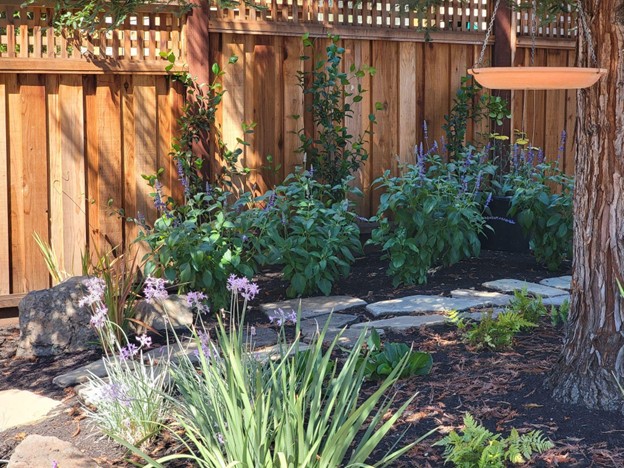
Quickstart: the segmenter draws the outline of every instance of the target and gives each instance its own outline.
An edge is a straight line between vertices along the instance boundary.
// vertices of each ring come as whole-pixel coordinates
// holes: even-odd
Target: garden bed
[[[401,380],[395,389],[397,406],[417,392],[416,398],[383,444],[388,447],[405,431],[405,441],[412,440],[435,428],[446,430],[460,426],[463,413],[470,412],[490,429],[507,434],[512,426],[524,431],[538,429],[555,442],[556,447],[539,457],[538,466],[624,466],[624,418],[621,414],[595,411],[559,404],[552,400],[543,382],[558,358],[563,331],[544,320],[537,329],[517,337],[515,349],[507,352],[472,352],[462,343],[454,326],[444,325],[411,330],[407,333],[387,333],[384,340],[405,342],[432,354],[434,365],[430,375]],[[26,389],[58,399],[65,399],[72,412],[30,427],[23,427],[0,434],[0,459],[6,458],[24,434],[37,433],[56,436],[70,441],[91,456],[117,466],[124,466],[122,451],[111,442],[103,439],[87,426],[72,390],[62,390],[52,385],[52,378],[61,372],[95,359],[95,354],[70,355],[36,360],[13,360],[18,334],[16,329],[0,329],[0,390],[12,388]],[[428,285],[393,287],[385,272],[387,265],[376,251],[370,251],[355,263],[350,277],[337,283],[333,292],[359,297],[369,302],[417,294],[448,294],[452,289],[478,287],[484,282],[504,277],[535,281],[554,275],[536,264],[530,255],[484,251],[480,258],[465,260],[449,268],[442,268],[432,274]],[[420,444],[394,466],[442,466],[441,449],[430,446],[440,436],[434,435]],[[266,271],[257,279],[262,292],[252,305],[284,299],[285,284],[280,280],[278,272]],[[269,326],[265,316],[254,306],[248,318],[258,326]],[[365,315],[364,307],[349,311]],[[366,392],[371,392],[376,385],[366,384]],[[568,266],[560,274],[568,274]]]

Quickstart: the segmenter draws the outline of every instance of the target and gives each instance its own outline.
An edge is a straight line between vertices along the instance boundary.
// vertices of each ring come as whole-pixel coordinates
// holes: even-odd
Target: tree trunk
[[[593,408],[613,410],[623,410],[624,400],[616,384],[616,378],[624,383],[624,301],[619,294],[616,280],[621,279],[624,270],[624,0],[585,0],[583,4],[593,38],[599,65],[609,71],[593,88],[578,91],[577,97],[578,109],[576,139],[576,180],[574,202],[574,254],[570,322],[562,353],[555,371],[550,380],[555,398],[568,403],[577,403]],[[592,66],[588,46],[580,20],[577,62],[579,66]]]

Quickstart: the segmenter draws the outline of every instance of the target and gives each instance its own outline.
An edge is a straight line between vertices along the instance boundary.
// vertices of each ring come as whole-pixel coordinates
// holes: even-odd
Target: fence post
[[[515,15],[508,3],[502,2],[496,14],[494,28],[495,40],[493,48],[493,52],[492,67],[509,67],[513,65],[516,47],[516,38]],[[506,100],[511,108],[513,95],[511,90],[495,90],[492,95],[498,96]],[[505,120],[499,133],[512,137],[512,119]]]
[[[194,7],[191,10],[187,18],[186,36],[187,48],[187,55],[186,59],[190,76],[197,80],[199,84],[210,82],[210,76],[209,31],[209,23],[210,0],[193,0]],[[209,134],[206,132],[197,143],[193,144],[193,151],[196,156],[202,158],[205,162],[203,166],[203,175],[206,180],[210,166],[210,161],[208,160],[210,153],[210,147]]]

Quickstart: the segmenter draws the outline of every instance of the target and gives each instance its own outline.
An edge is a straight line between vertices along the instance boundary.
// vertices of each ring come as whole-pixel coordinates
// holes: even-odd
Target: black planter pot
[[[530,251],[528,238],[523,234],[521,226],[516,222],[513,224],[505,221],[502,219],[508,219],[507,213],[511,204],[511,197],[493,196],[489,206],[491,213],[492,219],[486,220],[487,224],[493,228],[493,231],[486,228],[480,238],[482,249],[487,250],[504,251],[508,252],[527,253]]]

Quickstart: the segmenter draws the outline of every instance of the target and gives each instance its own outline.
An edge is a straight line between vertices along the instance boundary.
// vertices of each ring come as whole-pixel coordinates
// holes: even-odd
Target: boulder
[[[166,299],[150,302],[141,299],[135,303],[134,318],[157,330],[165,330],[168,322],[174,329],[190,327],[193,323],[194,317],[192,309],[187,303],[186,296],[180,295],[169,295]],[[144,332],[145,328],[139,324],[134,323],[130,325],[137,334]]]
[[[72,277],[49,289],[30,292],[19,303],[19,314],[20,336],[16,356],[24,358],[56,355],[60,354],[83,351],[97,346],[98,338],[94,330],[89,324],[91,317],[91,310],[89,306],[79,307],[78,302],[86,293],[86,288],[82,283],[88,277]]]
[[[33,434],[28,436],[17,446],[8,463],[8,468],[34,468],[38,467],[45,468],[51,467],[56,465],[60,468],[92,468],[98,466],[93,459],[86,456],[71,443],[61,440],[55,437],[37,435]]]

